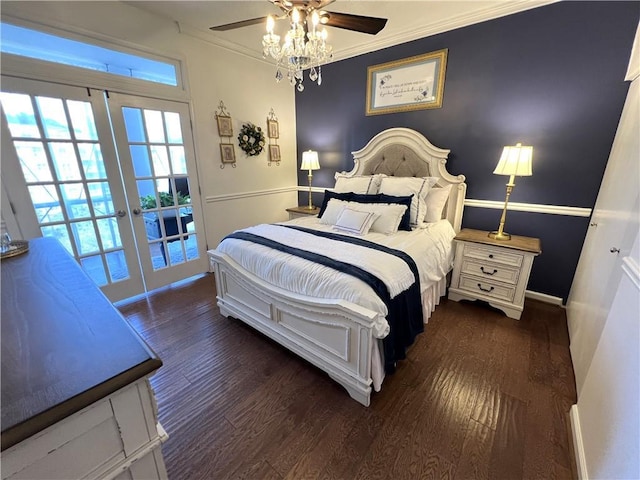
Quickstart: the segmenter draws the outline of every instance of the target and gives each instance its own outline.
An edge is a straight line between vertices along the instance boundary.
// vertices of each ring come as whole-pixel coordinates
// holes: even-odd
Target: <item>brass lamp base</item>
[[[488,237],[499,241],[507,241],[511,239],[511,235],[509,233],[503,232],[493,231],[488,234]]]

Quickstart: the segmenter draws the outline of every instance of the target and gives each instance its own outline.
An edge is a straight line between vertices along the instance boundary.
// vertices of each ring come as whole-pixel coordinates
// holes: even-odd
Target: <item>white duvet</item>
[[[384,303],[366,283],[352,276],[290,254],[278,251],[262,245],[238,239],[225,239],[218,246],[216,250],[227,255],[244,268],[265,281],[292,292],[313,297],[331,299],[342,299],[380,313],[372,331],[377,338],[383,338],[389,333],[389,326],[385,318],[388,312]],[[415,260],[419,273],[422,292],[444,277],[451,268],[453,259],[452,240],[456,234],[448,221],[443,220],[410,232],[400,231],[392,235],[369,233],[361,238],[406,252]],[[404,262],[387,255],[383,256],[375,250],[360,249],[369,252],[370,259],[357,255],[356,264],[369,261],[373,268],[369,268],[388,286],[392,297],[409,286],[414,278]],[[322,243],[330,245],[328,256],[338,259],[348,255],[343,242],[329,242],[323,237],[314,237],[316,241],[306,246],[313,251],[322,254]],[[295,242],[303,238],[297,230],[262,225],[245,229],[244,231],[267,237],[282,235],[274,230],[283,231]],[[320,224],[317,217],[302,217],[285,223],[318,230],[333,232],[332,226]],[[282,243],[281,239],[272,238]]]

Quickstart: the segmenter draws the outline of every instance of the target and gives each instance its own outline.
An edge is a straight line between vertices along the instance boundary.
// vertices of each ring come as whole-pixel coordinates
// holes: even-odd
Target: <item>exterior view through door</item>
[[[3,76],[0,103],[2,111],[2,180],[24,240],[38,236],[52,236],[58,239],[111,300],[116,301],[207,271],[203,223],[188,108],[187,104],[111,93],[107,95],[102,91]]]

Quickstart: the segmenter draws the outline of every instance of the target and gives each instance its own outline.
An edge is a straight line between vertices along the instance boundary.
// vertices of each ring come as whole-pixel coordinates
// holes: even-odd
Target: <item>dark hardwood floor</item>
[[[385,479],[452,478],[465,479],[573,478],[566,415],[576,396],[564,309],[529,300],[520,321],[512,320],[484,305],[443,301],[395,374],[386,378],[381,392],[374,394],[368,409],[355,402],[330,377],[239,321],[222,317],[215,303],[215,287],[212,274],[159,290],[145,298],[120,306],[120,310],[165,362],[152,381],[158,400],[160,420],[170,437],[162,447],[170,479]]]

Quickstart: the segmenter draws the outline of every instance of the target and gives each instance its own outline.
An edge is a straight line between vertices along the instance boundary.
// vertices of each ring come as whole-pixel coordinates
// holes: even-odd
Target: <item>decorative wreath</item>
[[[238,136],[239,146],[248,156],[254,156],[258,155],[263,151],[265,144],[265,138],[262,129],[251,123],[245,123],[242,127]]]

